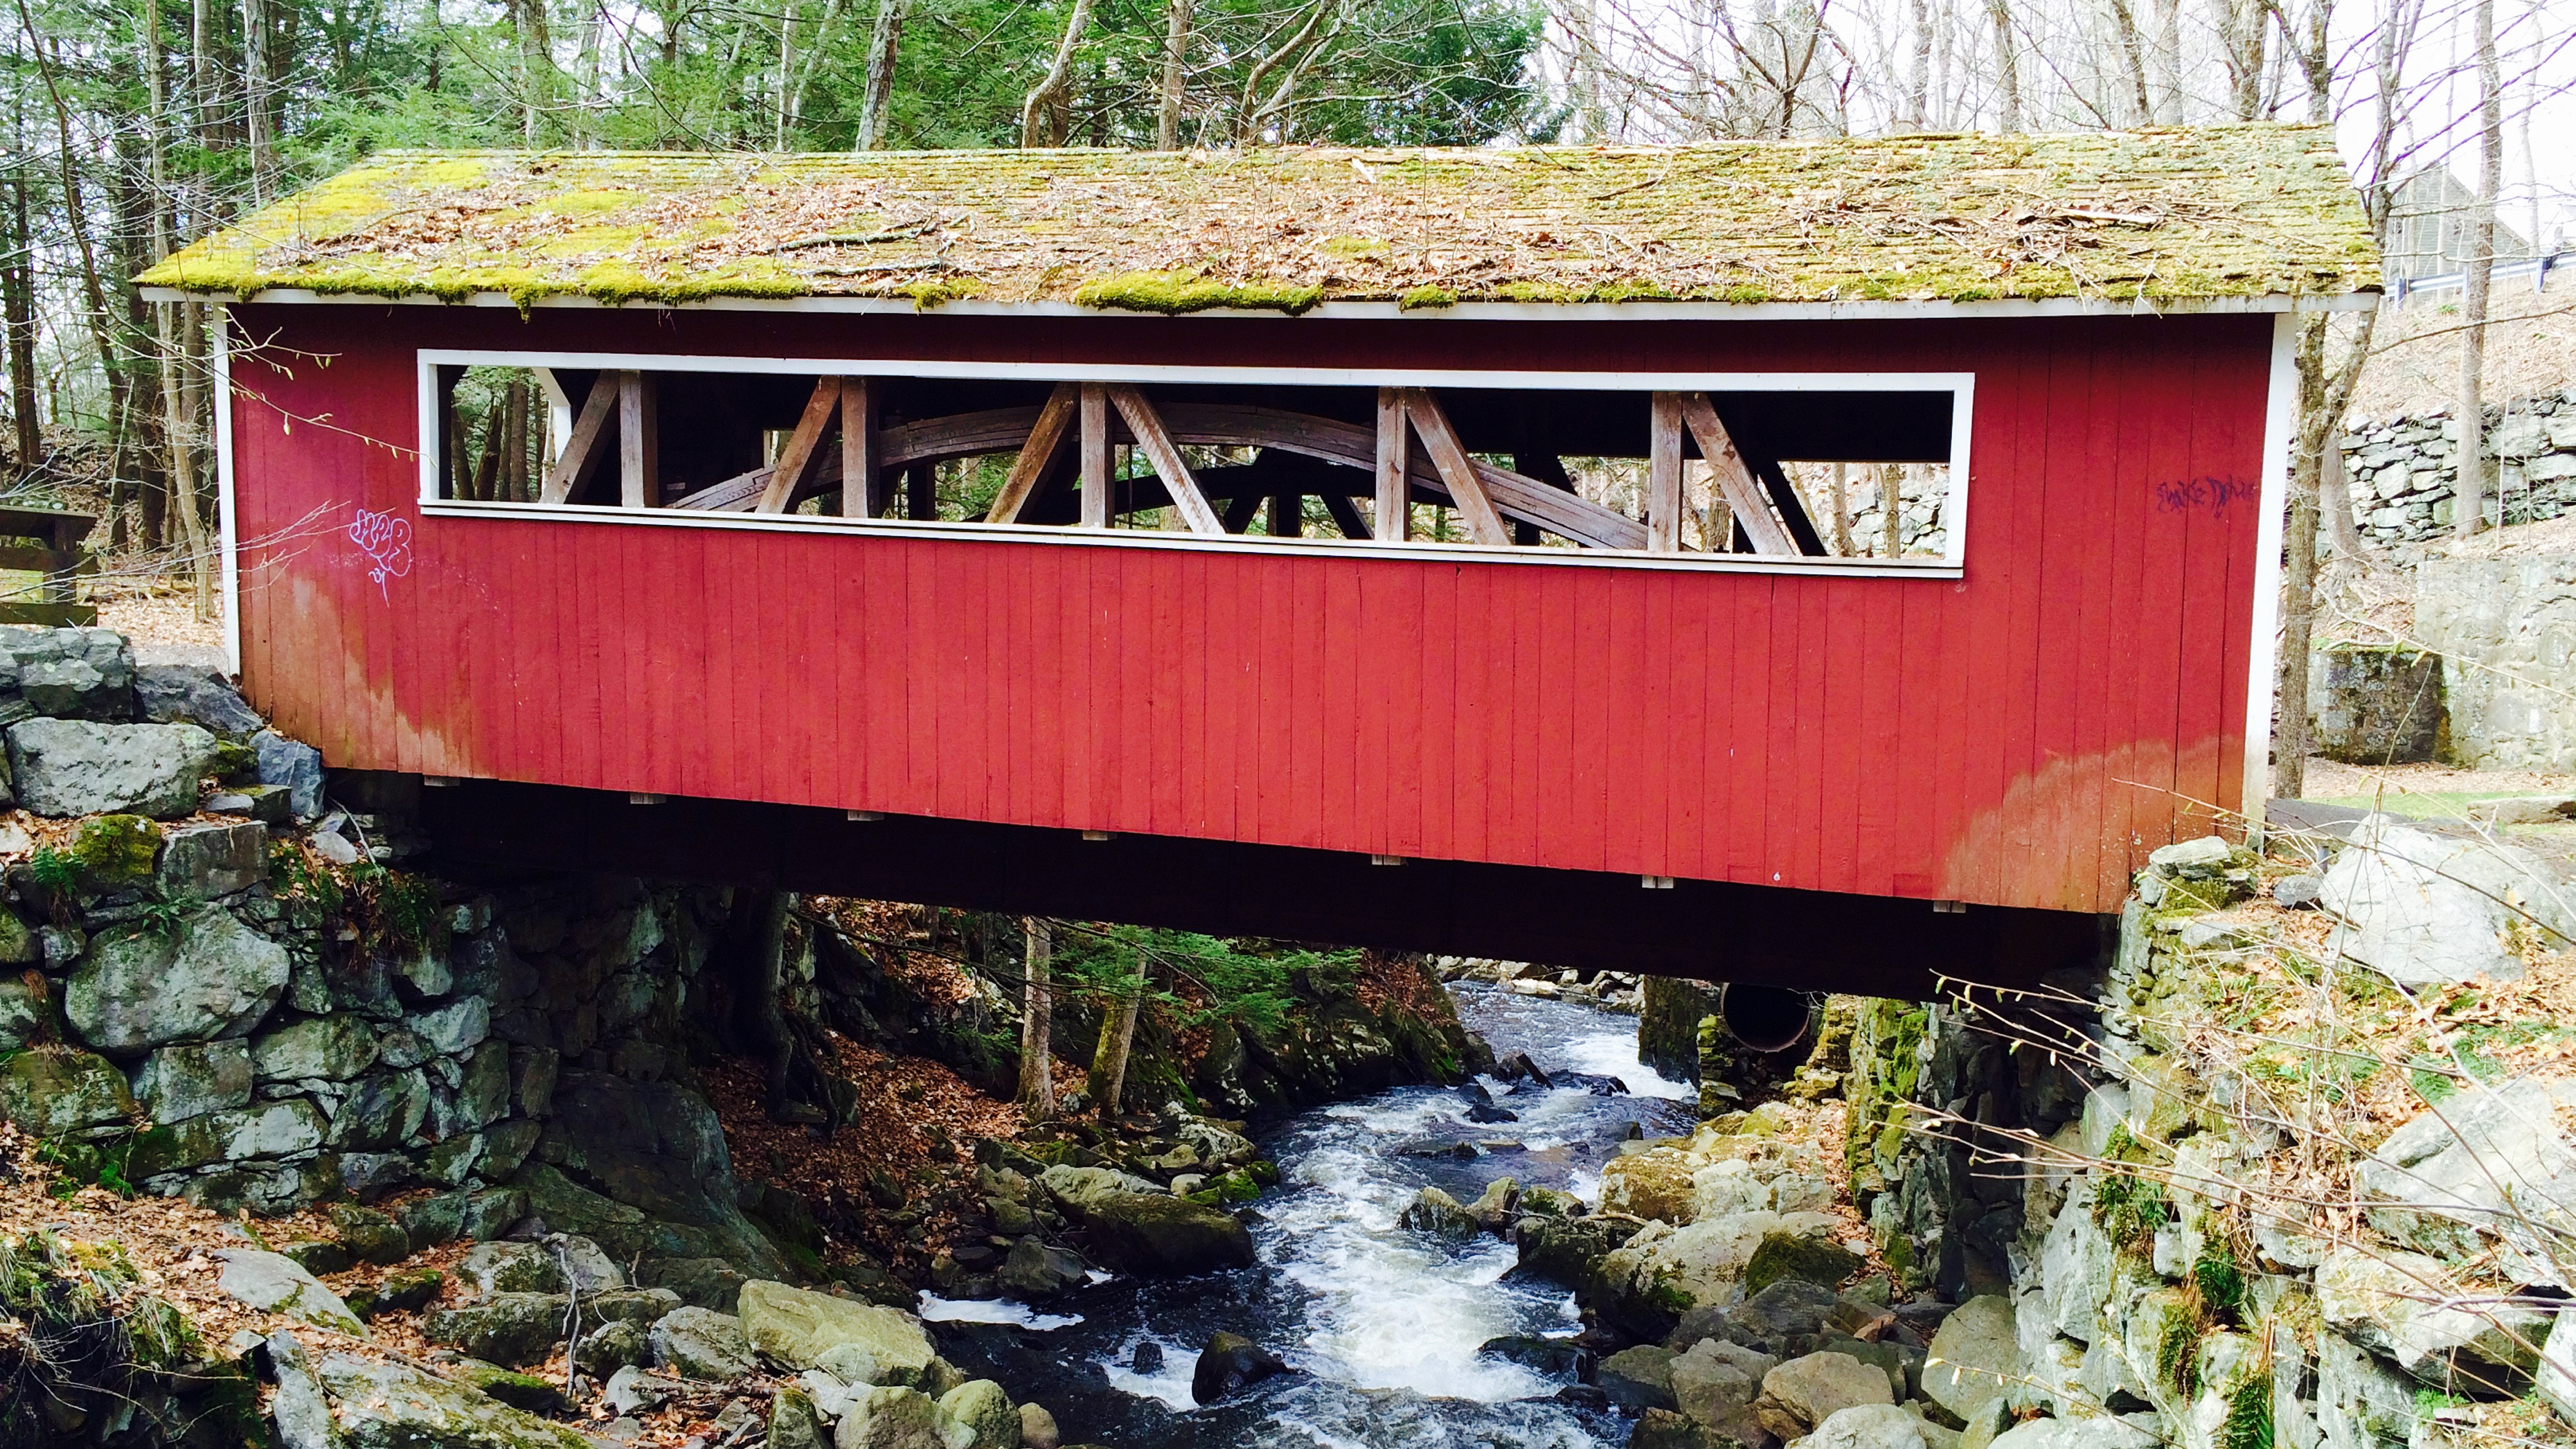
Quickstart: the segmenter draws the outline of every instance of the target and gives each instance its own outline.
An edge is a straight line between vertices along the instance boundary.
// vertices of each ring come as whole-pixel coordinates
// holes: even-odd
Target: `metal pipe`
[[[1727,1033],[1749,1048],[1765,1054],[1785,1051],[1799,1044],[1810,1032],[1814,1007],[1809,993],[1777,987],[1728,984],[1720,987],[1717,1013]]]

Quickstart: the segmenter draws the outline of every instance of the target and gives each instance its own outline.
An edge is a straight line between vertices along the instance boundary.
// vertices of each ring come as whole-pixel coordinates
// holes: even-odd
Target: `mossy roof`
[[[363,296],[586,296],[609,302],[683,303],[724,298],[869,297],[1086,305],[1160,311],[1240,306],[1299,312],[1320,302],[1832,302],[2082,298],[2158,302],[2341,295],[2379,287],[2379,260],[2327,126],[2254,125],[2061,135],[1928,135],[1641,148],[1288,149],[1167,153],[1055,150],[804,155],[390,151],[197,242],[143,274],[145,284],[246,297],[274,287]]]

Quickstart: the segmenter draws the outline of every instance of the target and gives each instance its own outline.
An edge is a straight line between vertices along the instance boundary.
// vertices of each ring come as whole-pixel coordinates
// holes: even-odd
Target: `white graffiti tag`
[[[348,535],[370,562],[370,580],[379,584],[380,594],[386,594],[388,579],[408,576],[412,566],[410,522],[405,518],[359,508],[347,531]]]

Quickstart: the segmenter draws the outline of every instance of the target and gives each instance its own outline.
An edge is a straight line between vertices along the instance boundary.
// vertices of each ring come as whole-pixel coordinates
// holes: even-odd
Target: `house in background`
[[[2436,294],[2457,289],[2462,283],[2463,261],[2470,249],[2469,233],[2478,193],[2440,164],[2419,169],[2397,185],[2382,261],[2391,296],[2401,300],[2412,294]],[[2557,262],[2559,238],[2554,231],[2542,243],[2510,223],[2499,207],[2493,250],[2497,280],[2530,276],[2538,286]]]

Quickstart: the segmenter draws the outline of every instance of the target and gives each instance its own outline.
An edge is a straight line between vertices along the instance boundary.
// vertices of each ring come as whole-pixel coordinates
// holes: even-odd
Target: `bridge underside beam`
[[[913,817],[852,821],[836,810],[687,798],[635,805],[618,793],[469,780],[421,793],[422,814],[443,865],[581,870],[1251,936],[1410,950],[1914,999],[1931,997],[1940,977],[2005,987],[2034,985],[2046,971],[2091,964],[2106,947],[2108,918],[2082,913],[1991,907],[1939,914],[1930,902],[1687,880],[1649,891],[1633,875],[1423,860],[1388,867],[1352,853],[1153,836],[1086,840],[1073,831]]]

